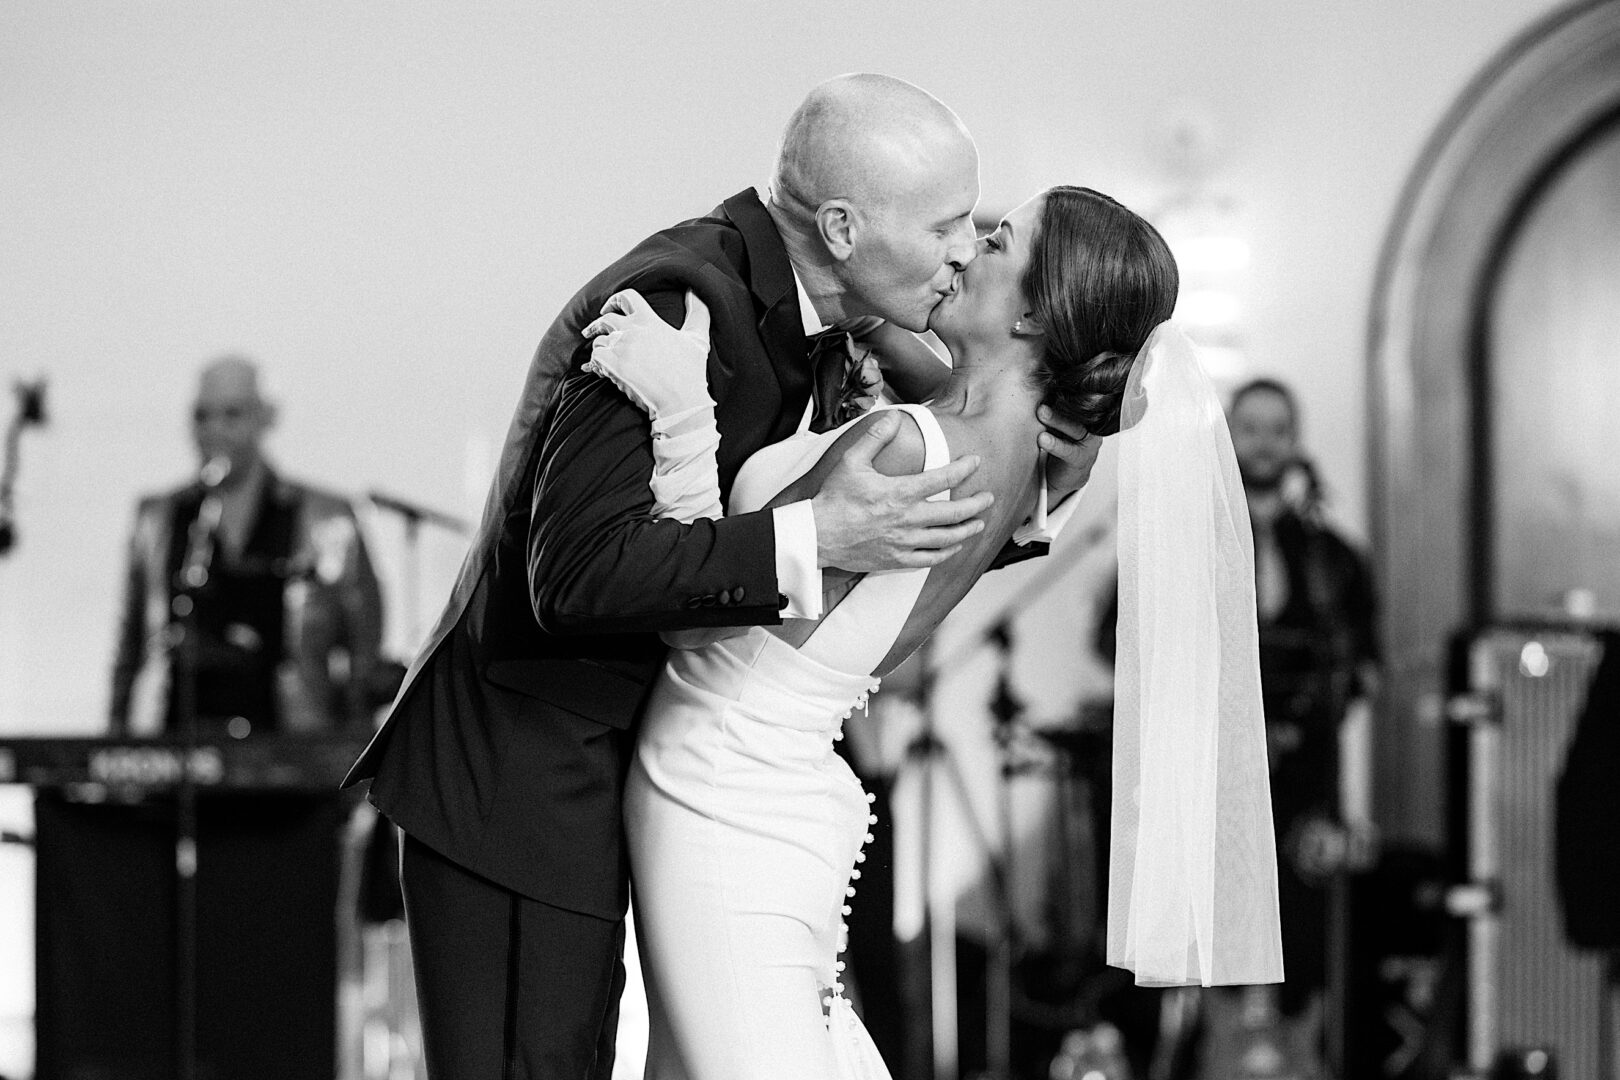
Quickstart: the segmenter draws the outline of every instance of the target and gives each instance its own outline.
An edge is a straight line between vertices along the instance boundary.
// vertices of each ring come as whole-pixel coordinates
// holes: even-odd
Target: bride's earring
[[[1026,312],[1024,316],[1015,320],[1010,329],[1010,335],[1016,338],[1032,338],[1039,337],[1045,332],[1040,319],[1032,312]]]

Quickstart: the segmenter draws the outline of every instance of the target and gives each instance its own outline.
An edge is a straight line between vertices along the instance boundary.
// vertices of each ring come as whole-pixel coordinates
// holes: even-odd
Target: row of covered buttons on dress
[[[856,709],[861,709],[869,718],[869,705],[870,695],[877,692],[880,687],[881,680],[874,679],[867,690],[861,692],[850,708],[842,714],[842,720],[849,720]],[[838,729],[834,732],[833,739],[838,742],[844,738],[844,732],[841,724]],[[872,840],[869,834],[866,841]]]
[[[875,794],[868,792],[865,796],[869,809],[867,820],[868,830],[864,836],[862,849],[855,854],[856,865],[850,872],[851,883],[846,886],[845,894],[846,902],[842,905],[838,933],[837,951],[840,956],[847,950],[849,934],[846,920],[852,913],[852,905],[846,901],[854,899],[857,890],[853,882],[861,877],[860,863],[865,863],[867,856],[863,846],[873,842],[875,838],[869,827],[877,825],[878,817],[870,809],[876,798]],[[849,719],[856,708],[867,709],[870,695],[879,689],[880,680],[873,680],[868,689],[860,694],[852,708],[843,714],[843,719]],[[846,969],[846,961],[839,959],[835,961],[835,979],[832,997],[841,997],[845,989],[842,977]],[[842,727],[834,735],[835,739],[843,739]]]
[[[686,607],[693,608],[716,606],[730,606],[741,603],[745,597],[745,590],[743,586],[738,586],[733,589],[724,589],[717,593],[691,597],[686,602]]]
[[[852,913],[852,906],[847,902],[842,905],[838,936],[837,952],[841,955],[848,949],[848,928],[846,920]],[[867,857],[864,850],[858,850],[855,857],[857,865],[851,871],[851,884],[847,885],[845,892],[846,901],[854,898],[857,890],[853,882],[861,878],[862,874],[859,864],[864,863]],[[842,976],[846,968],[846,962],[839,958],[834,965],[836,974],[833,995],[841,995],[845,989]],[[867,823],[869,827],[879,822],[876,813],[868,812]],[[864,837],[863,845],[874,842],[874,834],[869,830]],[[876,794],[866,792],[866,799],[869,806],[876,801]]]

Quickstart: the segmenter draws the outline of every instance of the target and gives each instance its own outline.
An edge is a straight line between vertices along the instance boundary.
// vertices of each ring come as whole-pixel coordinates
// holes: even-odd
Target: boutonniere
[[[849,356],[845,364],[844,376],[840,386],[834,425],[841,425],[866,414],[876,405],[883,386],[883,375],[873,351],[851,341]]]

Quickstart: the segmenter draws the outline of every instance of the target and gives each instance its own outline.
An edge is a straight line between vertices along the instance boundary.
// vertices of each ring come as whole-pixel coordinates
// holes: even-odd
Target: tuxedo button
[[[779,610],[784,610],[788,607],[789,601],[788,597],[785,594],[779,593],[778,602]]]
[[[732,602],[739,605],[744,600],[745,594],[744,586],[737,586],[732,591]]]
[[[713,594],[709,594],[701,597],[701,604],[705,607],[714,606],[717,602],[717,597]]]
[[[717,600],[720,606],[729,606],[732,602],[731,595],[729,590],[721,590],[717,595]]]
[[[705,597],[696,596],[691,598],[687,601],[685,606],[690,609],[695,609],[703,606]]]

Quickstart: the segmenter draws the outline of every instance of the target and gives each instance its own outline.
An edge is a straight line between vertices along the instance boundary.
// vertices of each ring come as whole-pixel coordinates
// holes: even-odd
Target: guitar
[[[1324,1080],[1328,1075],[1316,1046],[1321,1036],[1321,1005],[1314,1003],[1298,1018],[1283,1017],[1278,1009],[1276,986],[1247,986],[1202,991],[1206,1020],[1202,1075],[1239,1080]]]

